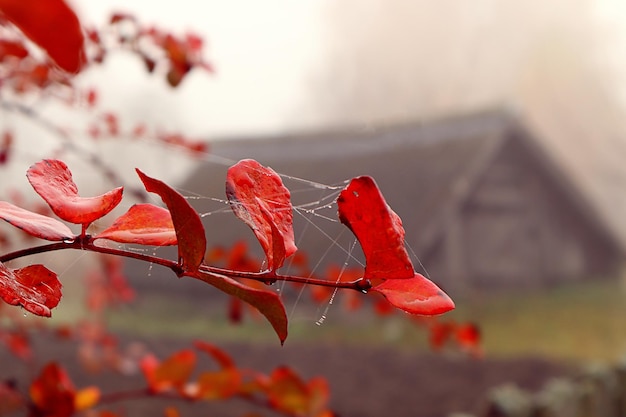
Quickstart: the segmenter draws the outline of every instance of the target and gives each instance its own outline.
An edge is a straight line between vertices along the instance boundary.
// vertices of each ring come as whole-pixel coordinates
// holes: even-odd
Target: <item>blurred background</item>
[[[100,87],[100,107],[113,109],[127,126],[142,121],[169,130],[179,130],[210,142],[209,155],[195,160],[165,147],[124,148],[124,142],[102,140],[84,145],[115,165],[122,176],[132,182],[136,165],[198,197],[194,204],[205,214],[210,240],[229,246],[251,233],[243,226],[223,219],[223,177],[229,163],[250,156],[286,175],[286,184],[304,190],[293,195],[300,208],[295,233],[311,262],[342,263],[353,242],[322,217],[333,216],[332,187],[355,175],[373,174],[392,208],[402,217],[417,266],[450,293],[459,307],[448,317],[459,322],[474,321],[480,328],[486,361],[547,360],[551,365],[526,366],[535,369],[618,359],[626,352],[626,320],[624,250],[626,246],[626,7],[620,0],[442,0],[404,0],[196,1],[158,2],[143,0],[85,2],[72,2],[86,23],[100,24],[114,11],[124,11],[173,31],[192,31],[202,36],[215,74],[195,71],[174,91],[161,78],[148,76],[140,60],[120,54],[78,76],[80,85]],[[111,313],[112,327],[159,337],[202,336],[210,329],[227,343],[273,343],[269,326],[259,331],[253,319],[232,330],[220,317],[205,319],[225,305],[205,306],[210,290],[190,285],[173,296],[181,284],[142,265],[130,268],[144,297],[137,306]],[[395,349],[403,355],[428,350],[427,332],[401,317],[378,317],[370,312],[342,313],[338,302],[312,311],[297,292],[291,308],[293,343]],[[6,114],[0,121],[25,133],[16,144],[21,163],[10,168],[20,177],[40,151],[42,158],[54,146],[33,150],[33,140],[46,142],[46,132],[34,131],[17,115]],[[87,164],[77,181],[82,190],[96,190],[101,184]],[[464,368],[469,381],[479,375],[490,382],[487,368]],[[61,319],[73,319],[77,309],[58,307]],[[502,378],[521,376],[524,364],[516,371],[505,367]],[[43,109],[63,121],[68,116],[53,108]],[[542,383],[527,375],[524,384],[536,388]],[[328,310],[332,313],[323,326],[315,325]],[[256,242],[248,239],[252,254],[260,255]],[[186,299],[199,297],[191,312]],[[309,222],[322,229],[320,233],[307,229]],[[455,362],[459,353],[448,352]]]

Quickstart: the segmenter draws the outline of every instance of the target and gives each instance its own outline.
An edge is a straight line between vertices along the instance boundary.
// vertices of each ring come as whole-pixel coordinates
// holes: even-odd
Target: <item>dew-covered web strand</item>
[[[328,302],[319,318],[315,323],[317,326],[321,326],[326,320],[329,311],[334,302],[334,300],[339,289],[335,287]],[[348,267],[350,258],[352,258],[352,253],[356,245],[356,240],[354,240],[350,247],[348,251],[348,256],[343,264],[339,274],[338,275],[335,283],[339,283],[347,267]]]
[[[298,230],[294,230],[296,237],[296,244],[300,249],[307,253],[307,247],[300,248],[300,243],[304,235],[313,232],[319,233],[329,242],[325,250],[316,261],[308,277],[313,277],[333,250],[343,252],[347,257],[335,282],[339,282],[347,267],[351,264],[357,264],[363,267],[363,263],[352,254],[358,242],[354,239],[348,249],[339,242],[347,228],[343,228],[337,236],[333,236],[325,231],[322,226],[324,222],[339,223],[336,213],[330,214],[329,210],[336,208],[336,198],[348,183],[349,179],[333,184],[326,184],[277,172],[293,199],[306,202],[294,204],[293,209],[294,214],[305,220],[305,225]],[[205,195],[187,190],[180,189],[189,200],[209,200],[222,206],[199,214],[202,218],[216,214],[232,213],[230,203],[227,199],[209,195]],[[239,161],[209,153],[200,158],[206,163],[230,167]],[[337,292],[335,288],[321,315],[316,321],[317,326],[323,324],[327,317],[328,312],[335,299]],[[288,316],[290,323],[303,296],[306,286],[301,286]],[[428,272],[412,248],[407,244],[409,250],[412,257],[429,278]],[[276,291],[283,295],[286,282],[281,282]],[[290,267],[293,258],[288,258],[286,268]],[[266,200],[271,201],[271,196],[264,196]],[[313,197],[307,202],[307,194]]]
[[[407,243],[409,242],[405,242],[406,247],[408,248],[412,258],[415,259],[418,264],[420,268],[424,273],[424,276],[430,280],[432,280],[432,279],[425,266],[417,255],[413,248]]]

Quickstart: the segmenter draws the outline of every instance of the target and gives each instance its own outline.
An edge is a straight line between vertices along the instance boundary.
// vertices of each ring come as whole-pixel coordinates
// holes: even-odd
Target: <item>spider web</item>
[[[299,253],[305,254],[308,259],[308,277],[331,279],[326,272],[331,265],[339,269],[339,273],[333,280],[338,283],[349,268],[364,268],[364,258],[357,240],[348,228],[340,223],[337,214],[336,198],[349,182],[350,178],[329,184],[298,177],[277,171],[290,193],[293,206],[295,242]],[[234,216],[227,200],[222,197],[226,169],[239,161],[208,153],[203,159],[203,164],[224,173],[210,180],[218,183],[221,190],[217,191],[213,188],[207,193],[194,189],[179,188],[180,192],[187,197],[198,210],[205,223],[209,246],[224,241],[231,242],[245,238],[254,257],[260,260],[265,258],[251,230]],[[334,289],[328,301],[311,309],[302,308],[308,299],[307,286],[301,286],[294,291],[287,282],[281,281],[273,288],[281,296],[286,306],[290,323],[301,320],[312,320],[319,326],[325,322],[335,302],[340,295],[338,290]],[[285,266],[278,271],[284,274],[288,273],[303,276],[293,264],[294,255],[286,260]],[[235,236],[226,236],[215,230],[215,222],[221,225],[226,222],[231,225],[227,233]],[[412,257],[428,276],[427,272],[413,251],[409,248]]]

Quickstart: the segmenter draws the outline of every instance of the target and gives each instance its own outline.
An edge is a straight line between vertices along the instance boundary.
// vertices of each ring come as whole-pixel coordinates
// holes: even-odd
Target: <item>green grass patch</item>
[[[482,331],[486,356],[509,357],[528,355],[539,355],[561,360],[617,360],[626,354],[626,291],[616,282],[604,281],[578,284],[536,292],[520,292],[505,294],[475,295],[470,299],[458,302],[456,311],[447,314],[442,318],[462,321],[469,320],[477,323]],[[201,338],[218,342],[231,341],[258,343],[277,343],[277,339],[270,325],[260,316],[250,318],[248,313],[241,325],[231,325],[226,318],[226,309],[215,306],[210,309],[192,300],[155,295],[143,296],[138,303],[110,312],[108,319],[113,330],[141,335],[193,338]],[[289,342],[338,343],[350,345],[389,346],[413,350],[428,349],[426,331],[399,314],[385,318],[377,317],[367,308],[357,312],[347,312],[339,305],[333,305],[322,325],[317,325],[321,312],[309,311],[305,305],[296,307],[294,315],[290,319]]]
[[[569,286],[535,292],[477,297],[459,304],[457,310],[449,316],[461,320],[470,320],[478,322],[483,332],[485,350],[488,355],[504,356],[539,355],[568,360],[616,360],[626,354],[626,289],[616,281],[573,284]]]

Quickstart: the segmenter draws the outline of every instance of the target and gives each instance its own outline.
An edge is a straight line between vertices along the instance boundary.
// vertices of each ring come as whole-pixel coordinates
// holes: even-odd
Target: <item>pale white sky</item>
[[[96,67],[79,76],[83,85],[95,85],[101,93],[102,107],[122,115],[122,123],[132,127],[137,122],[147,122],[156,127],[206,139],[283,132],[310,125],[315,106],[302,105],[325,85],[316,84],[316,78],[333,55],[328,53],[337,41],[337,21],[332,21],[338,4],[333,0],[168,0],[71,0],[82,20],[89,24],[101,24],[115,11],[125,11],[135,15],[145,24],[154,24],[176,32],[195,31],[207,41],[206,54],[217,70],[216,74],[193,73],[178,89],[171,89],[161,77],[148,76],[139,59],[117,55],[101,67]],[[617,75],[620,68],[626,70],[626,0],[595,0],[593,5],[601,21],[605,22],[610,44],[606,49],[606,65],[615,65]],[[121,153],[115,149],[116,161],[122,161],[131,177],[132,167],[139,166],[151,172],[137,160],[152,160],[154,166],[185,166],[168,162],[172,152],[164,151],[163,158],[137,158],[137,153],[128,151]],[[24,161],[36,160],[34,149],[47,155],[40,133],[31,136],[39,141],[36,149],[24,142]],[[615,84],[614,94],[626,98],[624,82]],[[342,7],[342,13],[354,12],[348,7]],[[430,69],[436,72],[436,62],[430,62]],[[362,17],[349,15],[350,19],[357,21]],[[326,93],[333,95],[333,87],[328,87]],[[374,55],[382,51],[371,50]],[[368,0],[375,5],[377,0]]]
[[[138,17],[141,21],[182,33],[191,30],[201,35],[207,42],[206,54],[217,70],[215,74],[194,73],[177,91],[167,87],[162,79],[149,79],[140,60],[115,59],[104,68],[85,75],[85,84],[109,71],[116,81],[103,92],[103,103],[113,108],[131,105],[138,119],[157,116],[161,124],[193,134],[206,136],[231,134],[235,132],[255,132],[276,130],[284,124],[297,97],[305,93],[309,87],[306,81],[309,69],[321,56],[321,38],[324,25],[322,19],[323,0],[262,0],[197,1],[191,0],[161,1],[139,0],[110,0],[88,1],[74,0],[75,7],[86,22],[100,23],[113,11],[127,11]]]
[[[207,56],[214,64],[217,70],[216,75],[194,74],[177,90],[170,89],[159,79],[147,77],[142,64],[137,60],[113,59],[105,66],[83,75],[86,84],[104,79],[111,80],[103,94],[103,104],[114,109],[130,108],[125,117],[141,120],[157,120],[162,127],[210,138],[243,134],[271,133],[300,126],[298,119],[298,108],[314,90],[316,71],[320,68],[333,41],[327,34],[329,13],[332,0],[228,0],[211,0],[203,1],[187,0],[167,1],[133,0],[102,0],[96,1],[72,0],[84,21],[96,24],[103,21],[114,10],[128,11],[147,23],[154,23],[162,27],[181,32],[191,30],[201,35],[207,42]],[[622,0],[595,0],[593,6],[611,34],[609,38],[613,44],[606,57],[607,65],[622,65],[626,50],[626,2]]]

